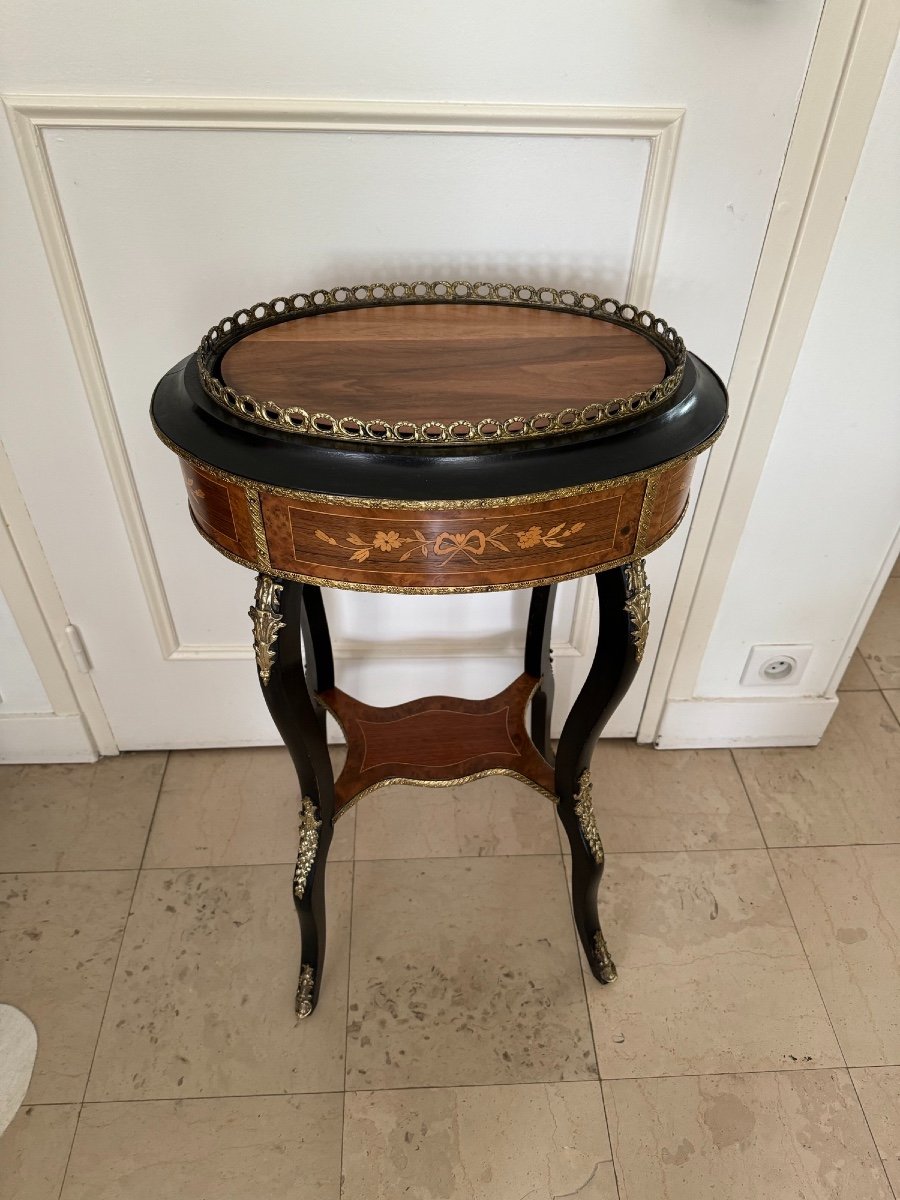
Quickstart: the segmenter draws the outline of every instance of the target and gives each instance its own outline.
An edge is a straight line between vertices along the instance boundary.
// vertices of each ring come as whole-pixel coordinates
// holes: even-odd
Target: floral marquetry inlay
[[[442,531],[436,535],[425,533],[414,527],[407,536],[393,529],[379,530],[368,540],[353,532],[343,535],[340,541],[321,529],[315,529],[315,536],[328,545],[347,548],[350,562],[365,562],[374,551],[390,555],[401,550],[398,561],[405,562],[415,556],[430,557],[448,563],[461,554],[474,561],[483,555],[489,546],[505,554],[515,549],[530,550],[539,547],[554,548],[564,546],[564,540],[581,531],[586,523],[580,521],[570,524],[561,522],[551,526],[545,532],[540,526],[534,525],[520,531],[510,530],[508,522],[485,530],[475,528],[461,532]]]
[[[682,490],[693,463],[688,459],[593,485],[560,488],[557,492],[488,498],[433,500],[369,499],[295,491],[227,475],[185,457],[183,464],[192,514],[200,532],[230,558],[273,577],[364,590],[444,593],[530,587],[630,564],[674,532],[684,511]],[[648,598],[637,569],[629,574],[629,613],[635,646],[641,654],[646,639]],[[263,639],[261,658],[267,660],[269,644]]]

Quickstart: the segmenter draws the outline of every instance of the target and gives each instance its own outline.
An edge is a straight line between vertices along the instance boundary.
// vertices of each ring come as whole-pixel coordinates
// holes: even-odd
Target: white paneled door
[[[70,618],[88,647],[93,679],[119,748],[257,744],[277,740],[255,683],[247,616],[254,579],[203,544],[189,525],[176,460],[155,441],[146,415],[152,386],[168,367],[192,350],[207,327],[239,306],[299,290],[395,279],[481,279],[576,287],[648,306],[668,320],[725,377],[732,361],[821,9],[820,0],[648,3],[615,10],[603,5],[364,3],[327,6],[278,0],[257,10],[205,1],[165,13],[128,0],[114,25],[86,2],[46,9],[15,2],[21,43],[4,80],[11,129],[3,144],[10,240],[6,278],[22,321],[10,349],[13,403],[4,411],[3,440]],[[528,595],[392,598],[332,592],[327,596],[342,687],[378,704],[432,692],[486,696],[518,672]],[[594,633],[591,585],[565,584],[554,629],[559,704],[566,707],[583,676]],[[608,732],[634,735],[686,535],[686,526],[651,561],[654,636],[637,682]]]

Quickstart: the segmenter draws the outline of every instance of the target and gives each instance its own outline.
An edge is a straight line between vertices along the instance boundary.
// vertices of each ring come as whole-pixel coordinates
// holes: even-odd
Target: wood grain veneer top
[[[250,334],[225,352],[220,372],[225,384],[264,403],[371,419],[409,422],[500,419],[612,400],[649,388],[664,379],[667,364],[659,350],[637,332],[600,320],[549,310],[485,305],[439,304],[367,308],[330,313],[284,322]]]

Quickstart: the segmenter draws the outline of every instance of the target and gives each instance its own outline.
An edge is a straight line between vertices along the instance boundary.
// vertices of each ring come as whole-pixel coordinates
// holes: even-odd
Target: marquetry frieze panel
[[[248,559],[255,565],[258,556],[250,519],[245,489],[216,477],[187,461],[182,459],[181,466],[188,494],[190,509],[196,523],[203,533],[220,548],[235,556]]]
[[[446,591],[514,588],[589,573],[647,552],[673,531],[685,508],[693,465],[693,459],[658,470],[607,482],[589,490],[567,489],[560,492],[489,501],[456,502],[441,506],[434,502],[358,501],[271,488],[208,469],[190,461],[183,464],[192,514],[202,534],[228,556],[271,574],[366,590]]]

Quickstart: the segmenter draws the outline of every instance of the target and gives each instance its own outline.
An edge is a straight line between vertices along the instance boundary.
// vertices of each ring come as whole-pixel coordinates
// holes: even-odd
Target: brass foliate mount
[[[592,781],[590,771],[585,769],[579,777],[577,789],[574,799],[574,810],[579,822],[583,837],[597,866],[603,867],[605,859],[604,850],[596,823],[592,800]]]
[[[283,296],[242,309],[218,322],[203,338],[196,356],[203,389],[218,405],[252,423],[290,433],[361,442],[447,443],[513,441],[587,429],[614,422],[663,405],[681,385],[687,354],[683,339],[662,319],[632,305],[576,290],[518,284],[454,281],[364,284]],[[627,396],[551,412],[500,419],[428,421],[368,419],[309,411],[297,405],[286,408],[237,392],[218,377],[219,363],[227,350],[246,335],[271,325],[333,311],[410,304],[438,303],[516,306],[566,312],[632,329],[650,341],[663,354],[668,374],[657,384]]]
[[[285,627],[281,617],[279,596],[283,589],[281,584],[276,583],[270,576],[260,573],[257,578],[257,583],[254,606],[250,608],[248,614],[253,622],[254,646],[259,676],[264,686],[268,684],[275,659],[275,644],[279,631]]]
[[[315,806],[310,799],[304,796],[301,802],[299,831],[300,835],[299,847],[293,882],[293,891],[297,900],[301,900],[305,893],[307,884],[317,853],[321,823]]]
[[[630,619],[632,640],[635,646],[635,657],[638,664],[642,660],[649,633],[650,602],[651,596],[650,589],[647,579],[644,559],[640,559],[623,566],[626,589],[626,598],[625,609]]]

